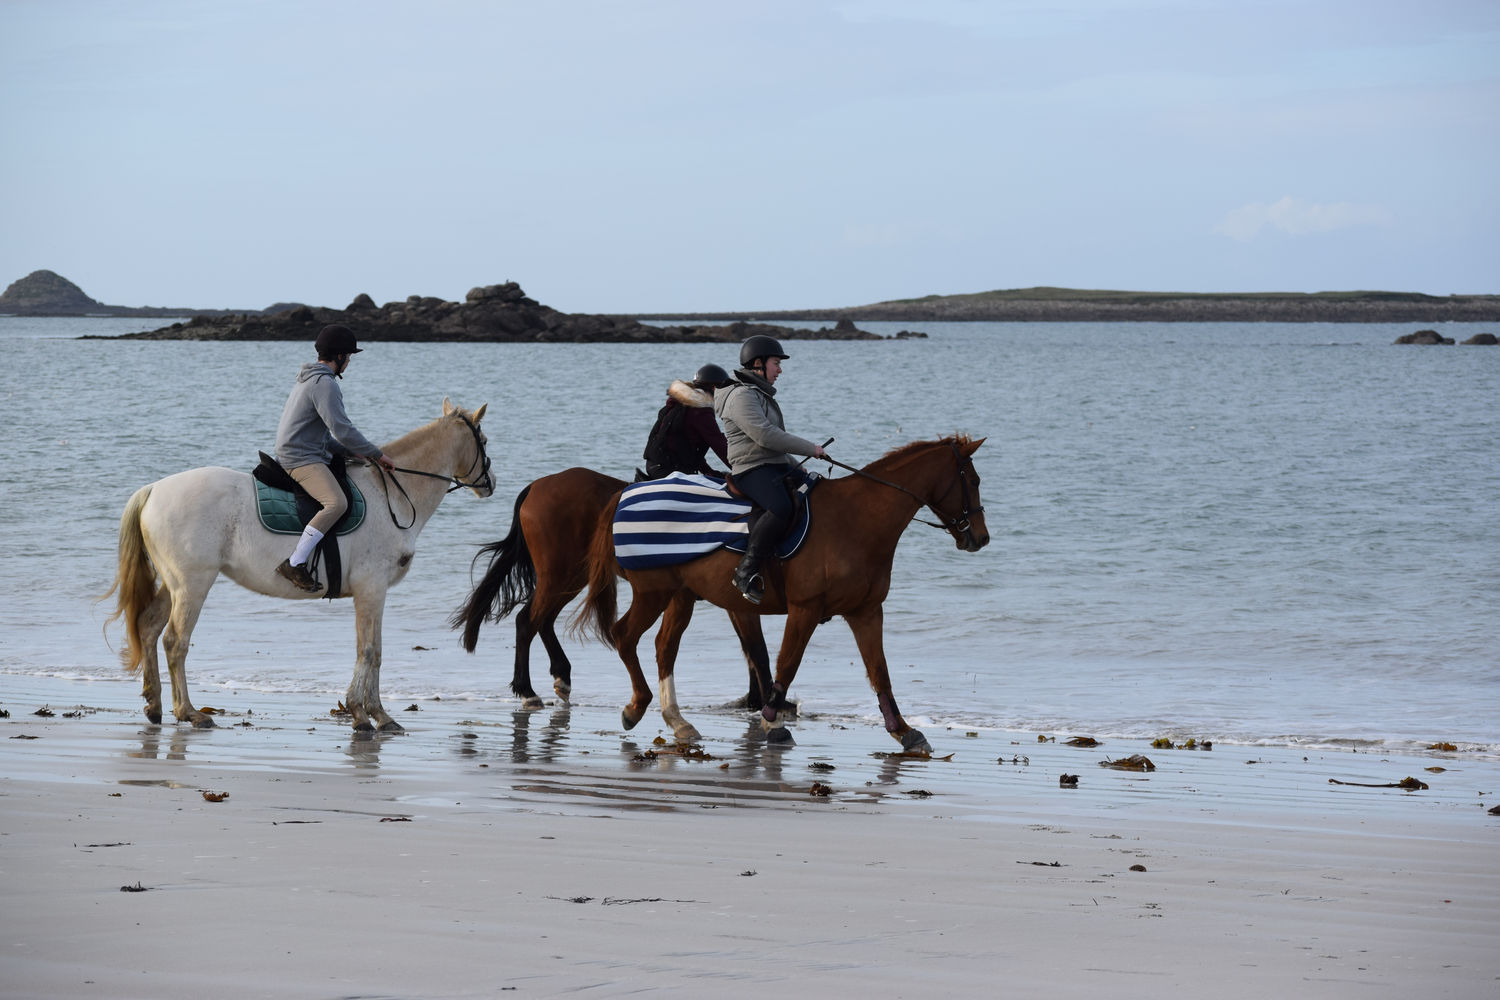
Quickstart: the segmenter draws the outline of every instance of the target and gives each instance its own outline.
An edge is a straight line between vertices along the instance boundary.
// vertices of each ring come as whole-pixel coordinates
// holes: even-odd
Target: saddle
[[[615,513],[613,528],[616,558],[625,569],[657,568],[690,561],[722,547],[737,553],[744,553],[754,506],[748,500],[731,495],[725,481],[697,474],[673,473],[663,478],[628,485],[623,491]],[[810,531],[811,517],[805,494],[820,477],[809,473],[809,482],[800,488],[792,525],[777,547],[776,557],[790,559],[801,547]]]
[[[251,472],[256,481],[257,513],[262,526],[272,533],[299,535],[321,507],[272,456],[259,451],[260,464]],[[348,478],[344,456],[337,455],[329,465],[348,502],[346,513],[319,543],[308,563],[308,570],[316,577],[320,563],[327,569],[328,582],[324,596],[330,599],[341,597],[341,559],[335,536],[349,534],[362,524],[366,507],[363,495]]]

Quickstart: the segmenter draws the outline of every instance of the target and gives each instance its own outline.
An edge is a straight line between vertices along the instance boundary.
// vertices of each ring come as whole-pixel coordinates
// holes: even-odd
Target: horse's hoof
[[[680,727],[674,727],[674,736],[677,741],[687,743],[694,743],[701,742],[702,738],[698,730],[690,724],[685,723]]]
[[[212,717],[199,713],[195,713],[189,717],[189,720],[195,728],[204,729],[216,728],[216,724]]]
[[[546,707],[545,702],[538,696],[534,694],[528,697],[523,698],[521,706],[523,710],[539,710]]]
[[[558,698],[565,702],[570,701],[571,691],[571,685],[567,682],[558,680],[553,683],[554,691]]]
[[[154,710],[150,709],[144,711],[149,723],[156,725],[160,725],[163,717],[161,709],[158,708]]]
[[[766,735],[767,743],[779,747],[789,747],[795,745],[795,741],[789,729],[787,729],[784,725],[769,729]]]
[[[384,733],[404,733],[405,729],[401,724],[393,719],[386,721],[378,727],[378,731]]]
[[[912,729],[899,739],[904,751],[910,753],[918,753],[931,755],[933,751],[931,745],[920,731]]]
[[[357,732],[373,732],[375,728],[369,720],[362,720],[353,724],[352,729]]]
[[[640,720],[641,715],[637,715],[633,719],[628,710],[622,710],[621,719],[623,728],[628,731],[634,728]]]

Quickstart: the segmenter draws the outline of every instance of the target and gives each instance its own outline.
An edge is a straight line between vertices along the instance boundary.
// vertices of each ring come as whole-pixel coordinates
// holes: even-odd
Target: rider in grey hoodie
[[[395,463],[356,429],[345,412],[339,382],[354,353],[360,353],[353,333],[346,327],[330,324],[319,333],[316,343],[319,361],[303,364],[284,408],[277,431],[276,461],[323,507],[306,526],[291,557],[277,566],[277,573],[304,591],[315,592],[321,587],[305,566],[316,546],[344,515],[348,503],[329,466],[335,452],[375,462],[388,469],[395,469]]]
[[[781,361],[787,358],[778,341],[766,335],[753,335],[741,344],[740,367],[735,373],[736,382],[714,393],[714,410],[724,429],[733,480],[738,490],[764,511],[751,529],[745,554],[734,573],[733,582],[745,599],[759,605],[765,591],[759,567],[790,526],[793,505],[785,479],[793,469],[792,454],[826,458],[824,448],[785,430],[780,407],[776,402],[774,384],[781,372]]]

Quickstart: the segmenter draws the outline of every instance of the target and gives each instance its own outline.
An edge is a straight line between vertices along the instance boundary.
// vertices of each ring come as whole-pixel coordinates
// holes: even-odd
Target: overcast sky
[[[259,308],[282,300],[341,307],[364,291],[379,304],[417,294],[460,300],[471,287],[516,280],[538,301],[569,312],[745,310],[854,305],[895,298],[1034,286],[1199,291],[1409,290],[1440,294],[1500,291],[1500,2],[1446,0],[638,0],[634,2],[395,0],[5,0],[0,5],[0,288],[38,268],[53,269],[105,304]]]

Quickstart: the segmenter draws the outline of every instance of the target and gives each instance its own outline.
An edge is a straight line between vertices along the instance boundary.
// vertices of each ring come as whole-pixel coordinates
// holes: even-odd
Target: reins
[[[462,488],[490,488],[493,492],[493,480],[491,476],[491,463],[476,425],[462,411],[458,415],[472,433],[478,454],[464,475],[472,481],[466,482],[457,477],[398,466],[389,471],[435,479],[451,484],[446,492],[450,493]],[[377,463],[375,467],[384,486],[387,479],[400,493],[412,510],[413,521],[404,526],[400,524],[391,503],[391,490],[385,487],[388,513],[394,526],[402,530],[411,527],[416,518],[416,508],[405,488],[396,477]],[[480,467],[481,479],[473,481],[473,473],[476,466]]]
[[[906,494],[916,500],[922,506],[933,510],[939,517],[943,517],[946,523],[941,524],[912,515],[912,520],[941,530],[962,532],[969,530],[972,514],[984,512],[983,506],[976,509],[970,509],[969,485],[962,468],[962,458],[956,442],[949,441],[958,465],[959,480],[962,492],[962,510],[957,517],[947,518],[930,503],[908,488],[827,456],[820,460]]]

